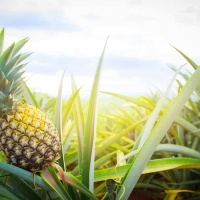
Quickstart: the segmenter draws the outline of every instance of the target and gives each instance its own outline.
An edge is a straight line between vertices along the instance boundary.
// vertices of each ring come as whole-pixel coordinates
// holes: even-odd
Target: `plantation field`
[[[132,97],[121,94],[111,93],[107,93],[108,97],[99,97],[98,101],[97,116],[97,125],[95,141],[96,143],[94,166],[95,171],[94,176],[95,187],[94,194],[100,199],[107,193],[106,185],[106,180],[112,179],[116,180],[119,189],[122,187],[120,182],[130,166],[130,164],[138,152],[137,148],[140,146],[141,134],[150,134],[152,130],[159,121],[175,98],[165,96],[159,111],[155,115],[155,111],[164,96],[159,90],[157,93],[150,93],[145,96]],[[150,160],[136,183],[133,191],[129,199],[145,198],[164,199],[192,199],[199,198],[199,160],[200,156],[199,149],[200,149],[198,132],[199,124],[199,100],[198,93],[193,92],[189,99],[183,107],[181,111],[162,138],[159,145],[155,149],[154,140],[149,148],[153,147],[155,151],[150,158]],[[80,172],[78,159],[79,151],[79,141],[77,129],[75,123],[76,110],[71,110],[68,119],[63,120],[66,126],[63,130],[64,140],[65,162],[68,170],[72,174],[79,177]],[[88,110],[90,106],[89,99],[84,99],[79,102],[81,107],[79,111],[82,115],[84,125],[88,114]],[[40,105],[44,105],[43,100],[49,100],[44,104],[48,106],[42,108],[47,111],[50,107],[48,102],[55,102],[56,98],[47,97],[45,99],[43,94],[38,95],[36,92],[35,96]],[[63,113],[65,113],[65,105],[67,108],[68,100],[63,101]],[[178,79],[179,86],[177,89],[177,93],[183,88]],[[190,75],[181,74],[186,77]],[[126,192],[124,188],[122,194]],[[134,173],[128,176],[134,176]],[[55,112],[53,109],[51,112]],[[123,198],[123,194],[120,198]]]
[[[80,93],[82,88],[78,88],[72,76],[71,79],[72,95],[67,99],[62,100],[62,93],[63,77],[61,81],[57,97],[52,97],[45,94],[36,92],[28,87],[21,75],[24,74],[20,70],[25,66],[20,64],[29,54],[16,55],[27,41],[26,39],[13,44],[6,50],[2,51],[4,32],[4,28],[0,35],[0,90],[0,129],[0,146],[2,151],[0,157],[0,199],[30,199],[57,200],[61,199],[78,200],[100,199],[104,200],[149,199],[179,200],[183,199],[194,200],[200,198],[200,170],[200,145],[199,141],[200,137],[200,67],[182,52],[174,47],[178,53],[182,55],[191,67],[193,73],[181,71],[184,66],[178,69],[171,67],[174,72],[174,76],[165,91],[150,92],[145,96],[134,97],[116,93],[99,91],[99,85],[101,81],[101,72],[106,44],[104,48],[97,67],[89,99],[82,99]],[[169,95],[175,82],[178,86],[177,91],[173,98]],[[100,93],[107,97],[99,97]]]

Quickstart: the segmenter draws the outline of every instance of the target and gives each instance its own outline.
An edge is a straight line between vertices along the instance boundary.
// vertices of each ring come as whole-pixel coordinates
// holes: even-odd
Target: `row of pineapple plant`
[[[72,76],[72,88],[73,94],[67,102],[62,102],[62,78],[57,98],[50,101],[45,104],[41,103],[41,98],[38,102],[26,85],[22,77],[24,65],[20,63],[30,54],[21,54],[17,55],[19,51],[27,41],[27,38],[13,44],[3,52],[4,28],[0,36],[0,66],[1,75],[0,79],[1,101],[1,149],[7,158],[1,156],[2,160],[0,164],[1,172],[1,197],[5,199],[106,199],[128,199],[133,189],[137,190],[141,188],[147,193],[162,199],[174,199],[179,195],[180,199],[184,193],[198,196],[200,194],[193,188],[188,186],[194,175],[189,174],[198,174],[198,170],[188,169],[200,167],[198,148],[198,103],[189,98],[195,89],[197,95],[200,75],[198,66],[184,54],[178,50],[193,67],[195,72],[186,76],[187,82],[184,86],[180,85],[179,92],[173,100],[168,100],[167,95],[176,77],[173,78],[168,88],[158,102],[146,97],[135,98],[109,92],[108,94],[127,101],[126,109],[118,105],[113,105],[119,114],[113,113],[101,113],[97,116],[98,106],[97,101],[98,97],[101,71],[105,47],[101,56],[96,72],[89,102],[86,106],[82,106],[79,91]],[[49,119],[41,110],[51,114]],[[48,105],[52,105],[56,110],[49,109]],[[181,72],[176,70],[176,74]],[[189,112],[189,116],[185,117]]]

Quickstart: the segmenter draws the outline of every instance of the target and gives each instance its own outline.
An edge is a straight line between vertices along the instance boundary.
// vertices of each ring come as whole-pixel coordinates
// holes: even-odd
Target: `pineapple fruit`
[[[4,28],[0,33],[0,150],[2,150],[6,156],[9,163],[32,172],[42,171],[43,170],[52,163],[59,158],[59,154],[61,146],[59,135],[53,124],[41,110],[32,105],[28,105],[27,103],[22,101],[23,94],[23,90],[21,86],[24,82],[22,75],[25,72],[21,69],[26,65],[20,63],[31,54],[21,54],[17,55],[18,52],[28,40],[27,38],[24,39],[15,44],[15,43],[10,46],[3,52],[4,33]]]

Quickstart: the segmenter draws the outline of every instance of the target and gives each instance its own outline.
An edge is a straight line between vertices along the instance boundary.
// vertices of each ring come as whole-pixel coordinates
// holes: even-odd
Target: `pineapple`
[[[25,64],[19,64],[31,54],[22,54],[17,55],[18,52],[28,40],[27,38],[24,39],[15,44],[10,45],[3,53],[4,29],[0,32],[0,150],[2,150],[6,156],[9,163],[29,171],[32,172],[42,171],[43,170],[52,163],[59,158],[59,154],[61,146],[59,135],[52,123],[43,112],[34,106],[22,101],[23,91],[21,86],[24,82],[22,75],[25,71],[21,71]]]

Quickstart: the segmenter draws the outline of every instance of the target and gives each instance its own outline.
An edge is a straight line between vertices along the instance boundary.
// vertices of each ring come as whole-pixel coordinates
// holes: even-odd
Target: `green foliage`
[[[194,199],[199,197],[200,186],[199,182],[200,176],[200,142],[200,114],[200,67],[181,51],[175,48],[187,61],[192,67],[193,72],[182,72],[183,67],[179,69],[170,66],[175,73],[165,93],[159,92],[145,96],[133,97],[111,92],[102,92],[112,97],[111,103],[98,99],[99,87],[103,58],[105,51],[105,46],[98,64],[90,97],[87,103],[82,100],[75,82],[73,77],[71,78],[72,94],[68,100],[62,100],[62,77],[57,98],[32,91],[23,83],[20,88],[24,90],[24,99],[46,112],[55,123],[61,138],[62,143],[61,158],[57,164],[53,163],[45,170],[34,175],[29,172],[6,163],[6,159],[0,154],[0,184],[1,190],[0,197],[6,199],[73,199],[79,200],[92,199],[128,199],[133,190],[148,195],[156,199]],[[168,94],[176,79],[178,85],[177,96],[169,99]],[[176,74],[181,76],[185,83],[176,78]],[[17,43],[19,48],[27,39]],[[13,52],[18,52],[18,48],[11,47]],[[2,42],[2,36],[0,36],[0,45]],[[4,61],[10,55],[5,55]]]

